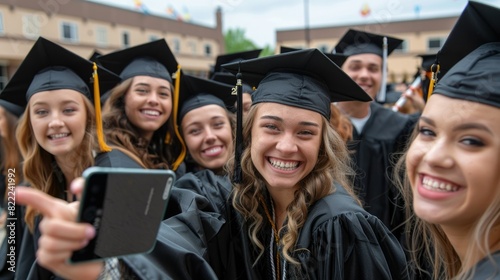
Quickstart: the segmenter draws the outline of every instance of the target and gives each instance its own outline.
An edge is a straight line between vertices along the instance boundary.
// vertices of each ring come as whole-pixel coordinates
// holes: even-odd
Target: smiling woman
[[[402,169],[406,167],[406,180],[400,184],[408,207],[413,207],[414,213],[408,226],[408,239],[415,262],[420,269],[432,270],[433,279],[499,279],[500,247],[500,175],[498,171],[500,166],[500,71],[498,67],[500,60],[500,25],[498,20],[500,9],[470,1],[437,56],[445,73],[436,86],[424,109],[410,146],[397,172],[403,174]]]
[[[107,90],[119,81],[119,77],[104,69],[99,69],[93,74],[93,63],[74,54],[60,46],[43,38],[39,38],[3,91],[1,98],[26,109],[20,120],[16,132],[20,150],[24,159],[23,166],[24,180],[33,188],[67,201],[73,201],[74,197],[69,194],[69,183],[94,163],[93,154],[97,146],[95,130],[96,126],[94,108],[92,103],[95,78],[99,75],[102,85],[100,90]],[[14,276],[19,279],[29,279],[28,274],[31,270],[35,271],[38,266],[35,260],[36,245],[40,236],[38,225],[41,219],[37,211],[28,206],[25,211],[24,219],[20,218],[22,212],[18,211],[19,218],[16,228],[15,250],[19,266],[16,274],[10,273],[9,276]],[[48,271],[40,268],[39,275],[51,275]]]

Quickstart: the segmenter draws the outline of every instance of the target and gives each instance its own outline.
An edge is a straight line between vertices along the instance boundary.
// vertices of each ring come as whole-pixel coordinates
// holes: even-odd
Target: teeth
[[[207,150],[204,151],[204,153],[209,154],[209,155],[217,153],[221,151],[221,147],[215,147],[211,148]]]
[[[53,139],[57,139],[65,137],[69,136],[68,135],[67,133],[59,133],[61,134],[56,134],[50,135],[50,138]]]
[[[153,110],[143,110],[142,112],[147,115],[158,116],[161,114],[157,111]]]
[[[277,168],[284,170],[292,170],[296,168],[299,164],[299,162],[286,162],[269,159],[270,164],[274,167]]]
[[[449,183],[439,182],[433,179],[426,177],[422,179],[422,183],[423,187],[430,190],[445,192],[454,192],[458,190],[458,187]]]

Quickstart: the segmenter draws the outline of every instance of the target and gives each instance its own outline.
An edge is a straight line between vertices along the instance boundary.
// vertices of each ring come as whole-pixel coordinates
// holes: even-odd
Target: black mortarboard
[[[334,63],[341,67],[347,58],[347,56],[340,54],[324,53],[327,57],[331,59]],[[285,53],[300,50],[300,49],[283,46],[280,46],[280,53]]]
[[[227,84],[183,74],[181,81],[179,99],[179,116],[177,119],[180,123],[184,116],[190,111],[204,106],[213,104],[229,110],[233,112],[237,96],[231,94],[232,86]]]
[[[487,43],[474,50],[452,67],[438,82],[434,90],[434,94],[440,94],[452,98],[467,100],[482,103],[500,108],[500,37],[496,37],[497,42]]]
[[[35,43],[17,70],[4,89],[1,94],[1,98],[24,108],[32,95],[42,91],[62,89],[71,89],[80,92],[91,100],[93,100],[93,63],[54,43],[42,37],[40,37]],[[100,91],[103,92],[108,90],[117,85],[120,81],[119,77],[113,73],[103,68],[98,68]]]
[[[421,64],[420,66],[421,70],[426,70],[424,71],[430,72],[431,71],[431,67],[436,61],[436,54],[421,54],[416,56],[419,57],[422,59]]]
[[[81,93],[94,102],[96,114],[97,138],[101,151],[106,151],[111,150],[105,143],[103,138],[100,105],[100,92],[105,92],[109,90],[120,82],[120,78],[113,73],[101,67],[42,37],[39,37],[17,70],[0,95],[2,99],[8,101],[25,108],[31,96],[39,92],[62,89],[70,89]]]
[[[349,29],[339,41],[335,47],[335,53],[341,53],[347,56],[351,56],[352,55],[370,53],[378,55],[382,57],[383,55],[383,40],[385,36],[387,39],[387,55],[390,55],[403,41],[403,40],[396,38],[383,35],[370,33],[352,29]]]
[[[221,55],[217,56],[215,65],[214,66],[212,75],[218,72],[224,71],[223,70],[221,66],[221,65],[237,61],[251,59],[259,57],[260,53],[261,53],[262,49],[254,49],[256,50],[245,51],[228,54]]]
[[[101,56],[102,54],[102,53],[96,50],[94,50],[94,51],[89,58],[89,60],[93,62],[97,62],[97,57]]]
[[[283,104],[315,111],[330,119],[330,103],[341,101],[371,101],[372,99],[343,71],[323,53],[317,49],[308,49],[227,64],[222,66],[234,73],[241,71],[243,80],[253,86],[258,86],[252,97],[252,103],[257,104],[261,102],[270,102]]]
[[[120,75],[120,77],[124,80],[137,76],[150,76],[167,80],[172,83],[172,76],[177,70],[178,64],[173,54],[164,39],[160,39],[158,40],[139,45],[97,57],[98,62],[108,69]]]
[[[440,66],[439,78],[443,78],[446,72],[461,59],[483,44],[491,42],[498,42],[500,37],[500,9],[496,7],[473,1],[469,1],[467,5],[453,27],[449,35],[438,54],[438,59]]]
[[[1,95],[0,97],[0,106],[2,107],[13,115],[19,118],[23,113],[24,112],[24,108],[22,107],[2,99],[1,100]]]

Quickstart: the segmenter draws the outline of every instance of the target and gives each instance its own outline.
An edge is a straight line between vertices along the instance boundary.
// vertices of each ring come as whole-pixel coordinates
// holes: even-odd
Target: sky
[[[275,30],[304,29],[307,24],[310,28],[356,24],[362,24],[385,23],[393,21],[452,16],[458,16],[466,5],[468,0],[174,0],[86,0],[116,6],[123,8],[154,15],[175,18],[196,24],[212,27],[216,25],[215,14],[217,7],[221,7],[223,12],[223,31],[239,28],[245,30],[245,36],[252,41],[259,47],[275,46]],[[500,0],[478,0],[480,1],[500,8]]]

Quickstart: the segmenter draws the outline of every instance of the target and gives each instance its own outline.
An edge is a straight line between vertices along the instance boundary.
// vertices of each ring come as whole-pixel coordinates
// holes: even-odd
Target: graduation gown
[[[199,194],[195,199],[184,197],[182,214],[173,216],[163,222],[160,228],[155,248],[152,253],[128,257],[123,260],[134,274],[141,279],[197,279],[203,275],[202,279],[271,279],[267,251],[253,267],[258,254],[249,241],[245,224],[240,216],[231,206],[231,184],[227,178],[217,176],[207,169],[194,174],[187,174],[177,181],[176,188],[187,188]],[[298,237],[297,248],[305,248],[293,256],[301,263],[299,267],[286,264],[287,279],[408,279],[405,255],[399,243],[381,221],[361,208],[342,188],[338,187],[336,192],[318,201],[311,207],[306,221]],[[263,231],[265,242],[271,238],[271,233],[266,229],[267,223]],[[189,217],[189,213],[196,214]]]
[[[493,254],[492,253],[493,262],[489,259],[487,257],[478,262],[475,267],[475,272],[470,280],[475,279],[479,280],[488,279],[500,279],[500,272],[498,266],[500,263],[500,251],[498,251]]]
[[[379,218],[398,238],[402,238],[403,230],[404,226],[399,226],[405,221],[405,215],[403,209],[402,201],[397,199],[398,191],[391,180],[394,165],[396,161],[398,153],[402,153],[409,137],[417,120],[417,116],[404,115],[393,111],[382,106],[372,101],[370,106],[371,114],[361,133],[353,129],[353,139],[348,144],[349,150],[353,152],[351,156],[354,162],[356,175],[353,179],[353,183],[356,193],[363,202],[363,207],[371,214]]]

